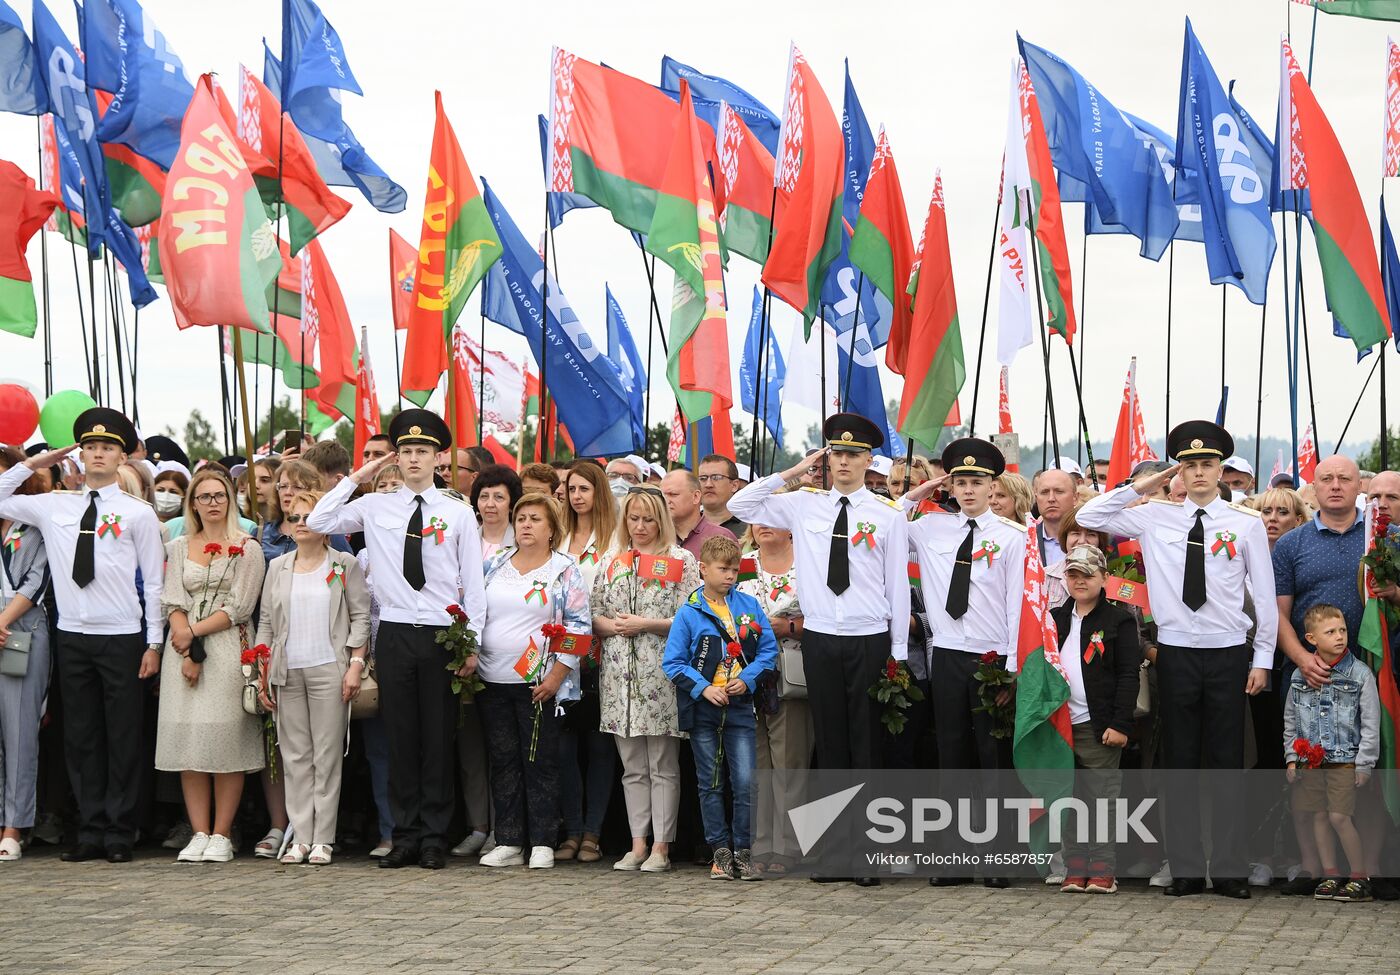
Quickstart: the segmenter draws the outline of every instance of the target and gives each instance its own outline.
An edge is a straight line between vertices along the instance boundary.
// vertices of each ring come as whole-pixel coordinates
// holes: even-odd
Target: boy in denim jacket
[[[1284,742],[1289,782],[1296,782],[1294,801],[1295,809],[1313,813],[1313,828],[1325,876],[1315,889],[1314,898],[1356,903],[1372,899],[1370,884],[1363,868],[1362,843],[1352,819],[1356,801],[1356,790],[1366,785],[1379,757],[1379,699],[1375,678],[1368,667],[1348,652],[1347,624],[1340,608],[1319,603],[1308,610],[1303,620],[1307,638],[1322,661],[1330,666],[1330,683],[1313,689],[1298,670],[1290,679],[1284,714]],[[1334,836],[1340,840],[1351,871],[1349,879],[1343,879],[1337,866]],[[1308,750],[1320,749],[1321,763],[1312,768],[1303,760]],[[1304,764],[1301,777],[1297,765]]]
[[[759,880],[751,861],[751,797],[755,760],[755,716],[753,691],[760,676],[776,668],[777,643],[759,601],[735,588],[741,555],[733,538],[716,536],[704,541],[699,557],[703,587],[692,594],[673,619],[661,667],[678,689],[678,716],[681,730],[689,731],[697,775],[705,839],[714,850],[711,879]],[[733,823],[726,823],[721,777],[723,764],[727,764],[733,802]]]

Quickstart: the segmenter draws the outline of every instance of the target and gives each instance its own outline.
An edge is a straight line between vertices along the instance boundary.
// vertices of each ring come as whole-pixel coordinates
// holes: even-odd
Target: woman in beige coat
[[[365,669],[370,622],[370,597],[362,569],[353,555],[329,549],[327,536],[309,530],[305,521],[321,495],[315,491],[297,494],[283,519],[292,529],[296,549],[270,562],[263,587],[258,642],[269,647],[263,703],[275,711],[286,786],[286,801],[293,841],[282,858],[283,863],[329,864],[336,831],[344,746],[349,718],[349,703],[357,695]]]

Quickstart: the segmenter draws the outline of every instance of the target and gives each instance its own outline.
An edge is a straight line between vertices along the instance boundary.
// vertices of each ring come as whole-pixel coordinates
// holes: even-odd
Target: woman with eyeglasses
[[[262,696],[264,705],[275,714],[292,840],[280,862],[286,864],[329,865],[335,840],[349,705],[357,694],[368,664],[366,657],[369,632],[369,595],[359,563],[352,554],[330,551],[327,537],[310,529],[305,521],[322,494],[304,491],[293,498],[288,516],[293,522],[296,550],[271,561],[263,587],[257,643],[271,647]]]
[[[186,810],[194,835],[177,856],[179,862],[223,862],[232,859],[231,831],[242,793],[245,773],[264,768],[263,733],[258,719],[242,710],[241,653],[253,645],[249,625],[265,574],[265,564],[250,540],[230,519],[235,493],[233,482],[221,467],[208,466],[194,475],[187,497],[185,523],[195,530],[166,544],[166,571],[161,603],[170,628],[163,659],[155,764],[159,770],[179,772]]]
[[[564,703],[565,715],[561,726],[560,791],[566,839],[556,851],[555,859],[595,862],[601,858],[599,841],[611,794],[617,759],[616,746],[611,735],[599,730],[599,670],[597,658],[590,654],[581,661],[579,675],[581,699]],[[564,510],[564,537],[559,549],[573,559],[581,572],[588,591],[592,591],[604,549],[608,548],[616,532],[617,508],[602,467],[592,460],[579,460],[568,471],[564,479],[568,502]]]
[[[600,729],[614,736],[623,767],[623,786],[633,843],[631,851],[613,866],[617,870],[661,873],[670,870],[669,846],[675,837],[679,802],[679,727],[676,692],[661,666],[671,622],[686,598],[701,585],[696,558],[677,544],[675,527],[660,489],[636,486],[625,495],[615,539],[599,563],[592,594],[595,638],[603,638],[599,675]],[[648,856],[647,835],[654,841]]]

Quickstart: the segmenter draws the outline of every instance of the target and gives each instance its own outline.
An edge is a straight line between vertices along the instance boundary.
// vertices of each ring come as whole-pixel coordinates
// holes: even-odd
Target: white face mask
[[[172,514],[179,511],[184,503],[181,495],[171,492],[159,491],[154,494],[154,508],[160,514]]]
[[[246,510],[247,510],[247,496],[245,492],[238,492],[236,496],[238,513],[240,514]]]
[[[632,486],[619,477],[612,477],[608,479],[611,493],[614,497],[619,498],[625,497]]]

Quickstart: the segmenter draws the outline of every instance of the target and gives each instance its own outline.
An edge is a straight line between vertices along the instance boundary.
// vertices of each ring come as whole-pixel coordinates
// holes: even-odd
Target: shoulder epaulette
[[[1262,518],[1261,512],[1242,503],[1236,503],[1232,502],[1227,504],[1231,509],[1257,517]]]
[[[1027,532],[1027,527],[1013,520],[998,516],[998,520],[1007,526],[1023,533]]]
[[[903,509],[899,502],[881,495],[873,495],[876,499],[885,505],[902,513]]]
[[[58,489],[51,492],[51,494],[66,495],[81,495],[83,492],[75,490],[62,489]]]
[[[131,494],[123,490],[121,493],[128,498],[140,502],[153,509],[153,504],[140,496]]]
[[[824,495],[829,494],[829,490],[808,486],[803,486],[800,491]]]
[[[1151,503],[1156,503],[1172,505],[1172,506],[1181,507],[1184,503],[1164,498],[1156,497],[1149,497],[1148,500]]]
[[[455,490],[445,488],[438,491],[441,495],[449,499],[468,506],[470,505],[469,501],[465,497]]]

